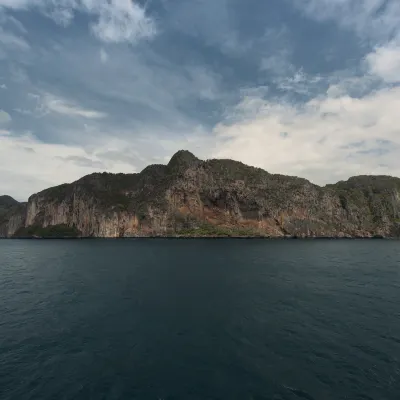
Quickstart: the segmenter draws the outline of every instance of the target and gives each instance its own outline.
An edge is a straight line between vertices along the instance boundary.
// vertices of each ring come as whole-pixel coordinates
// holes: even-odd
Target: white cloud
[[[72,101],[56,95],[46,92],[40,92],[38,93],[28,93],[27,98],[33,104],[33,108],[14,108],[13,111],[23,115],[32,116],[37,118],[41,118],[51,113],[58,114],[62,116],[82,118],[94,120],[104,118],[108,115],[103,112],[86,108]]]
[[[28,0],[0,0],[0,7],[8,7],[17,9],[20,8],[24,8],[32,1]]]
[[[136,54],[123,56],[124,46],[114,47],[110,55],[102,48],[80,55],[73,71],[74,86],[83,88],[87,96],[98,95],[101,101],[88,104],[105,104],[104,96],[125,121],[120,132],[117,126],[105,126],[112,119],[102,120],[107,114],[83,104],[47,93],[29,95],[28,103],[21,102],[14,111],[28,115],[42,116],[52,113],[51,123],[55,138],[90,146],[90,152],[86,147],[43,144],[28,136],[15,138],[7,130],[0,130],[0,181],[2,189],[24,197],[45,187],[76,179],[105,165],[109,171],[130,172],[151,162],[154,155],[159,159],[168,158],[179,148],[188,148],[201,157],[228,157],[275,172],[305,176],[318,183],[332,182],[358,173],[386,173],[400,175],[400,167],[397,154],[400,138],[397,121],[400,93],[398,88],[380,89],[366,96],[376,85],[377,77],[388,83],[398,82],[399,67],[395,42],[384,44],[396,31],[396,2],[389,1],[393,16],[383,7],[383,14],[378,18],[374,13],[384,0],[298,0],[307,14],[319,20],[334,20],[346,29],[353,29],[360,35],[382,42],[366,59],[367,76],[342,79],[330,86],[328,92],[301,106],[271,99],[274,93],[265,86],[243,91],[245,97],[236,108],[228,110],[226,117],[212,132],[205,132],[201,127],[196,131],[198,120],[182,111],[180,105],[194,99],[232,101],[222,84],[225,80],[209,69],[190,65],[177,68],[166,59],[153,53],[151,67]],[[136,1],[121,0],[0,0],[0,6],[18,9],[36,8],[63,25],[69,24],[78,12],[87,12],[92,22],[92,33],[104,42],[132,42],[154,35],[156,26]],[[272,83],[282,91],[311,95],[321,91],[320,76],[308,76],[294,65],[293,43],[284,30],[267,32],[264,39],[265,49],[259,53],[257,62],[264,56],[261,66]],[[221,0],[208,9],[199,1],[194,10],[185,2],[183,17],[174,19],[185,24],[184,32],[200,36],[209,44],[223,43],[224,50],[236,55],[248,51],[253,41],[238,43],[226,2]],[[136,107],[139,111],[144,110],[157,114],[157,119],[149,122],[149,117],[129,120],[130,110]],[[17,41],[24,39],[0,31],[0,43],[25,47]],[[23,70],[12,68],[13,79],[20,82],[29,80]],[[24,168],[14,160],[27,160],[32,168]],[[196,13],[197,7],[202,8],[206,19]],[[96,70],[100,60],[108,66]],[[324,85],[335,80],[324,76]],[[202,23],[208,18],[213,18],[210,25]],[[120,144],[113,141],[110,132],[114,138],[121,138]],[[102,145],[96,141],[101,135]],[[105,70],[113,72],[102,76]],[[105,109],[111,114],[112,107]]]
[[[354,98],[344,93],[319,96],[302,106],[289,103],[269,101],[260,96],[259,90],[247,91],[245,97],[230,113],[230,118],[215,127],[212,135],[201,127],[194,128],[188,136],[174,137],[169,134],[159,135],[149,132],[133,141],[119,132],[111,137],[99,131],[94,141],[86,147],[47,144],[41,143],[29,135],[18,137],[10,135],[8,131],[0,131],[0,186],[4,192],[24,200],[32,193],[50,186],[75,180],[86,174],[99,170],[107,170],[111,172],[136,172],[151,162],[166,162],[176,150],[186,148],[203,158],[231,158],[265,169],[270,172],[301,176],[319,184],[331,183],[358,174],[387,174],[400,176],[400,129],[397,123],[397,117],[400,106],[400,88],[385,88],[360,98]]]
[[[376,48],[374,52],[370,53],[366,58],[370,71],[374,74],[379,77],[383,80],[388,83],[396,83],[400,82],[400,43],[395,42],[391,42],[386,45]]]
[[[0,89],[6,90],[7,88],[6,84],[0,84]]]
[[[12,110],[20,114],[25,115],[34,116],[35,114],[35,112],[31,110],[18,108],[16,108]]]
[[[221,123],[215,129],[218,144],[212,156],[237,159],[245,163],[263,168],[271,172],[302,176],[320,184],[332,182],[358,174],[390,174],[400,176],[400,159],[398,155],[400,147],[400,129],[396,121],[400,104],[400,87],[381,90],[359,99],[344,94],[333,98],[328,95],[317,97],[302,106],[285,103],[272,103],[257,97],[246,97],[231,113],[239,116],[234,123],[228,124]]]
[[[53,112],[73,117],[81,117],[89,119],[98,119],[103,118],[107,116],[105,113],[93,110],[86,109],[64,99],[53,95],[48,93],[47,93],[41,98],[42,108],[44,109],[44,113]]]
[[[68,26],[74,18],[74,9],[72,6],[71,2],[67,0],[67,6],[63,6],[61,0],[60,3],[62,4],[57,4],[57,6],[53,5],[48,9],[44,9],[42,10],[44,14],[54,20],[58,24],[64,26]]]
[[[90,168],[84,169],[67,162],[56,157],[65,157],[73,155],[77,156],[82,154],[81,150],[77,148],[60,145],[42,144],[36,141],[30,136],[16,138],[11,136],[0,136],[0,185],[3,193],[10,193],[21,200],[26,200],[29,195],[45,188],[78,178],[84,172],[92,172]],[[34,151],[25,151],[26,148],[32,149]]]
[[[371,92],[375,90],[379,87],[379,78],[374,75],[369,73],[365,73],[364,75],[357,75],[342,77],[343,78],[335,77],[330,77],[330,85],[327,90],[328,96],[333,97],[339,97],[343,96],[348,95],[355,97],[362,97]]]
[[[55,144],[46,144],[39,141],[30,134],[16,137],[7,131],[0,130],[0,187],[2,193],[11,195],[20,200],[26,200],[32,194],[55,185],[76,180],[87,174],[107,170],[111,172],[135,172],[133,167],[122,162],[104,163],[94,155],[90,155],[84,150],[78,146],[70,146]],[[101,143],[95,151],[103,152],[108,149]]]
[[[323,78],[319,76],[310,76],[304,73],[304,71],[300,69],[291,76],[284,76],[276,78],[273,81],[279,90],[287,93],[310,94],[314,91],[319,88],[319,84]]]
[[[85,12],[95,17],[96,21],[92,23],[91,28],[93,34],[101,40],[107,42],[124,42],[122,41],[134,42],[143,38],[152,37],[156,32],[156,27],[154,21],[146,15],[146,10],[135,1],[131,0],[0,0],[0,7],[19,9],[37,8],[61,25],[68,25],[73,19],[76,11]]]
[[[117,0],[105,1],[83,0],[83,3],[88,12],[98,15],[98,21],[92,25],[92,32],[100,39],[107,42],[118,42],[127,41],[132,42],[138,39],[153,36],[156,30],[154,22],[146,15],[145,10],[136,3],[130,0]]]

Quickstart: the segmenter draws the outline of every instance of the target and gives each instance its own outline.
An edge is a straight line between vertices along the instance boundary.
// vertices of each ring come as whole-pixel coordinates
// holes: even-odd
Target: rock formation
[[[151,165],[138,174],[121,174],[97,173],[86,176],[75,182],[47,189],[30,197],[27,204],[14,204],[0,209],[0,233],[1,237],[50,236],[113,237],[167,236],[254,236],[277,237],[400,237],[400,179],[387,176],[358,176],[335,184],[319,187],[302,178],[274,174],[230,160],[200,160],[188,151],[178,151],[167,165]]]
[[[14,235],[17,230],[24,226],[25,222],[26,207],[26,203],[20,203],[11,197],[9,196],[0,196],[0,237],[10,237]]]

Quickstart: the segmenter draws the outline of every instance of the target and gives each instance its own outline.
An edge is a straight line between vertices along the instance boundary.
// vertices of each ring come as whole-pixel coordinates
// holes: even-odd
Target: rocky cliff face
[[[13,235],[19,228],[25,224],[26,203],[20,203],[11,197],[9,196],[0,196],[0,237],[8,237]]]
[[[345,182],[319,187],[302,178],[277,175],[230,160],[217,160],[201,161],[187,151],[181,151],[174,155],[168,165],[151,165],[138,174],[92,174],[73,183],[51,188],[30,197],[27,205],[20,205],[0,221],[0,236],[42,235],[50,229],[62,235],[64,229],[73,229],[76,235],[87,237],[128,237],[161,235],[206,236],[337,237],[370,237],[375,236],[400,237],[400,179],[386,176],[364,176],[354,177]]]

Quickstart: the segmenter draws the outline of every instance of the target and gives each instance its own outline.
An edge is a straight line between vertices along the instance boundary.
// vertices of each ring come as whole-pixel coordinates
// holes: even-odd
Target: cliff
[[[13,235],[19,228],[25,224],[26,203],[20,203],[11,197],[9,196],[0,196],[0,237],[9,237]]]
[[[0,220],[0,236],[67,236],[100,237],[173,236],[255,236],[278,237],[292,236],[301,237],[371,237],[375,236],[400,237],[400,179],[387,176],[358,176],[336,184],[319,187],[302,178],[271,174],[261,169],[251,167],[232,160],[200,160],[188,151],[178,151],[167,165],[151,165],[138,174],[120,174],[98,173],[86,176],[75,182],[51,188],[31,196],[26,204],[13,205]]]
[[[6,195],[3,196],[0,196],[0,218],[1,218],[8,213],[11,209],[19,204],[20,203],[11,197]]]

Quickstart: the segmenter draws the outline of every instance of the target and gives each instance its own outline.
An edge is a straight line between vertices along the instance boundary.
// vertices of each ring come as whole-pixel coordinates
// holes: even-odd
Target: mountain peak
[[[188,168],[190,166],[200,161],[196,156],[189,151],[185,150],[180,150],[174,154],[168,164],[168,167],[174,169]]]
[[[18,204],[18,201],[11,197],[12,196],[5,195],[1,195],[0,198],[0,205],[8,205],[10,206]]]
[[[4,196],[0,196],[0,218],[6,214],[17,205],[20,203],[11,197],[12,196],[2,195]]]

